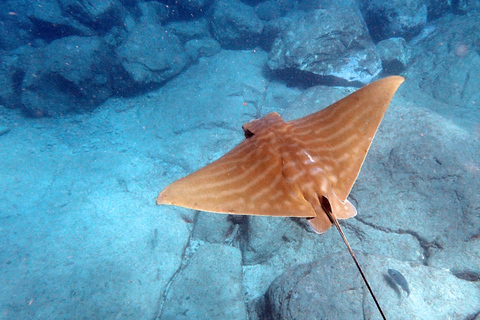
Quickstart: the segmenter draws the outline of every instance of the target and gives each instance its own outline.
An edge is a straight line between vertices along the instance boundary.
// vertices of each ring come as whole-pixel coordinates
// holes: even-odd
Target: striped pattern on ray
[[[394,76],[383,79],[366,86],[343,99],[320,111],[299,119],[286,122],[276,113],[271,113],[262,118],[248,123],[243,126],[247,139],[219,159],[195,172],[167,186],[158,196],[157,203],[181,206],[193,209],[222,213],[316,218],[311,220],[311,224],[317,232],[325,232],[331,225],[318,200],[324,197],[329,201],[333,214],[339,218],[347,218],[356,214],[356,210],[346,199],[357,177],[376,131],[392,97],[399,85],[403,82],[403,78]]]
[[[282,172],[283,164],[277,147],[281,144],[275,134],[270,131],[262,135],[256,135],[244,141],[232,150],[216,161],[167,187],[159,196],[157,203],[170,204],[200,210],[223,213],[259,215],[310,217],[316,216],[313,210],[303,197],[298,185],[287,183],[283,178]]]
[[[324,170],[328,172],[327,176],[338,197],[342,200],[346,199],[357,177],[377,129],[389,104],[394,92],[403,81],[402,77],[388,77],[366,86],[343,99],[322,110],[305,117],[288,122],[295,127],[294,136],[305,145],[308,150],[319,156],[319,161],[323,163]]]

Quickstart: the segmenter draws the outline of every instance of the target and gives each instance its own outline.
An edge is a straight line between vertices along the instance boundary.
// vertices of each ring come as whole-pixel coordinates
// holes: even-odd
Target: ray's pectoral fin
[[[357,210],[351,203],[349,200],[342,201],[335,193],[332,187],[330,187],[325,195],[319,195],[313,205],[314,209],[316,213],[316,217],[308,219],[308,221],[314,231],[318,233],[322,233],[326,231],[330,228],[332,223],[330,220],[326,211],[327,210],[338,219],[347,219],[353,217],[357,214]]]

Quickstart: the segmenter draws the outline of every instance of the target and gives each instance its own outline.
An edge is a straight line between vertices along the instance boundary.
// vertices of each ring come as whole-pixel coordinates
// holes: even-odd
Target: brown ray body
[[[320,233],[325,232],[332,225],[319,202],[319,197],[326,197],[330,203],[333,215],[339,219],[351,218],[356,214],[356,210],[346,199],[356,179],[376,131],[393,95],[404,79],[395,75],[372,83],[324,109],[302,118],[286,122],[276,113],[271,113],[260,119],[251,121],[243,126],[248,138],[219,159],[199,170],[167,186],[158,196],[156,204],[169,204],[193,209],[220,213],[296,217],[307,217],[314,230]]]
[[[232,150],[217,160],[195,172],[170,184],[158,196],[157,203],[180,206],[197,210],[233,214],[296,217],[305,217],[316,232],[323,233],[335,222],[356,263],[359,267],[336,219],[346,219],[356,215],[356,208],[346,199],[356,179],[381,120],[394,94],[404,79],[398,76],[391,76],[377,81],[364,87],[324,109],[299,119],[285,122],[278,113],[271,113],[260,119],[244,124],[243,128],[247,138]],[[376,304],[384,315],[374,297]]]

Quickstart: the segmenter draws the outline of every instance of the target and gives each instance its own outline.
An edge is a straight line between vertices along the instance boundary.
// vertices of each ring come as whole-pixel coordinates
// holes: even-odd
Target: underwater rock
[[[266,52],[270,51],[278,36],[285,30],[295,21],[303,14],[299,12],[296,12],[284,17],[280,17],[266,22],[264,28],[262,32],[261,41],[259,44]]]
[[[263,299],[259,299],[256,309],[260,319],[272,319],[279,320],[296,319],[300,320],[315,319],[376,319],[380,316],[351,258],[346,251],[311,263],[300,265],[285,272],[272,282]],[[414,320],[465,319],[477,312],[480,301],[480,290],[475,283],[459,279],[447,271],[409,263],[377,256],[356,252],[357,257],[387,319],[394,320],[410,319]],[[381,275],[386,273],[389,267],[397,269],[409,277],[411,294],[408,298],[400,296]],[[463,308],[458,308],[459,303]]]
[[[459,14],[474,13],[478,13],[479,8],[480,10],[480,5],[479,1],[465,0],[458,0],[458,2],[454,1],[452,5],[455,13]]]
[[[477,233],[470,239],[455,246],[448,247],[432,256],[429,260],[429,266],[448,269],[452,271],[458,270],[463,271],[467,271],[473,273],[480,274],[480,241]]]
[[[260,2],[257,6],[256,4],[255,10],[259,18],[265,21],[269,21],[275,19],[285,16],[289,11],[293,11],[295,7],[296,3],[286,0],[268,0]]]
[[[328,10],[320,9],[307,13],[292,22],[288,28],[280,33],[270,51],[268,65],[273,70],[294,70],[306,75],[321,78],[338,79],[344,82],[355,82],[368,83],[381,72],[381,62],[364,22],[355,7],[349,8],[337,8],[333,7]]]
[[[213,12],[210,18],[210,27],[212,34],[224,48],[231,49],[246,49],[253,48],[258,44],[263,28],[263,22],[258,17],[253,8],[237,0],[219,0],[213,7]]]
[[[66,0],[59,0],[60,5],[64,13],[72,17],[84,25],[100,33],[107,31],[112,27],[122,25],[125,19],[126,11],[120,1],[89,0],[88,1]]]
[[[402,38],[392,38],[385,40],[381,41],[376,45],[377,51],[382,61],[382,65],[385,72],[389,74],[400,74],[407,67],[409,60],[409,50],[406,41]]]
[[[62,6],[66,1],[59,2],[55,0],[38,0],[40,1],[30,2],[28,8],[27,15],[29,19],[33,24],[32,32],[32,36],[36,38],[45,39],[50,41],[54,39],[58,39],[63,37],[75,35],[86,36],[93,36],[94,32],[71,16],[68,14],[72,12]]]
[[[199,20],[187,21],[179,21],[168,23],[165,27],[166,30],[173,33],[180,39],[183,44],[193,39],[198,39],[209,38],[211,37],[208,28],[208,23],[204,18]]]
[[[450,11],[452,10],[452,1],[450,0],[426,0],[426,4],[428,9],[428,21],[433,20],[438,18]]]
[[[209,57],[215,55],[221,51],[221,47],[219,43],[215,39],[211,38],[205,38],[203,39],[195,39],[188,41],[185,45],[185,50],[189,53],[192,58],[192,60],[196,60],[200,57]]]
[[[248,217],[248,234],[247,241],[243,250],[243,264],[248,265],[263,263],[274,255],[284,243],[283,239],[289,230],[290,219],[285,218],[260,216],[256,216],[254,217]]]
[[[238,249],[230,246],[204,243],[200,246],[190,259],[185,267],[173,281],[167,296],[160,319],[234,319],[238,320],[247,319],[247,314],[242,283],[241,253]]]
[[[372,299],[363,295],[368,295],[360,275],[351,258],[347,252],[330,256],[315,262],[299,265],[285,272],[274,280],[267,291],[263,300],[264,306],[258,306],[257,310],[263,310],[264,314],[259,318],[280,320],[295,319],[301,320],[314,319],[358,319],[369,318],[377,312]],[[358,257],[361,263],[363,254]],[[377,287],[372,284],[374,291]]]
[[[121,46],[116,49],[117,54],[123,67],[131,78],[133,82],[132,86],[140,87],[144,87],[161,84],[180,73],[191,61],[178,37],[169,32],[160,25],[140,23],[131,31],[127,39]]]
[[[402,37],[409,40],[421,31],[425,25],[427,20],[427,8],[425,0],[416,1],[394,0],[388,2],[381,0],[368,0],[364,5],[362,10],[372,38],[376,41],[387,39],[393,37]]]
[[[74,111],[91,110],[111,96],[112,92],[112,86],[111,73],[113,69],[111,61],[112,53],[104,41],[98,37],[86,37],[72,36],[59,39],[40,49],[35,53],[30,62],[21,86],[22,93],[21,98],[25,111],[29,114],[38,117],[47,115],[58,116]]]
[[[223,244],[228,239],[231,234],[233,230],[233,224],[229,221],[229,217],[228,215],[205,212],[199,212],[195,223],[196,223],[193,233],[194,237],[203,241],[211,243],[216,243]]]
[[[13,50],[24,45],[28,44],[32,37],[33,22],[27,17],[28,5],[25,3],[18,3],[21,1],[15,0],[4,0],[0,2],[0,34],[2,35],[0,38],[0,50]],[[6,54],[2,51],[2,55]]]
[[[186,17],[187,19],[196,18],[203,15],[209,8],[213,2],[213,0],[176,0],[175,3],[182,16]]]
[[[472,108],[477,108],[480,100],[480,94],[478,90],[480,79],[480,26],[478,22],[480,18],[480,13],[469,16],[450,15],[438,19],[433,25],[431,33],[423,39],[412,45],[412,65],[408,67],[407,76],[426,93],[435,98],[452,106]]]
[[[137,6],[141,14],[140,23],[147,24],[153,24],[160,25],[164,23],[168,19],[170,14],[170,10],[167,5],[158,2],[152,1],[147,2],[140,2]]]
[[[29,46],[24,46],[2,54],[2,62],[0,65],[0,103],[9,109],[20,108],[22,105],[20,98],[22,81],[28,66],[29,62],[35,54],[36,50]]]

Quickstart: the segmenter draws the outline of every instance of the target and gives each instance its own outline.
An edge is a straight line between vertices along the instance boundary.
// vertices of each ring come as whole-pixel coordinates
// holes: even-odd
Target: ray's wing
[[[374,136],[386,110],[396,90],[405,79],[399,76],[392,76],[377,81],[362,88],[326,108],[305,117],[287,122],[295,127],[293,131],[296,139],[303,142],[310,153],[315,154],[336,194],[342,201],[346,199],[358,175]]]
[[[157,199],[157,204],[169,204],[199,210],[221,213],[301,217],[314,217],[315,214],[311,206],[303,197],[297,185],[287,183],[282,176],[282,161],[278,153],[278,144],[273,133],[259,134],[245,140],[225,155],[212,163],[166,187],[159,195]]]

